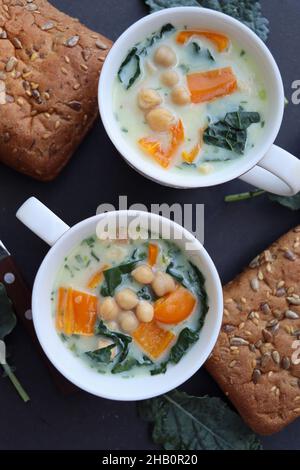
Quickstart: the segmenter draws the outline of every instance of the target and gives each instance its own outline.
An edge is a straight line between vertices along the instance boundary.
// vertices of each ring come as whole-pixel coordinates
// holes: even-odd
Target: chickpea
[[[173,102],[178,105],[185,105],[191,102],[190,94],[189,94],[188,90],[184,87],[177,86],[172,90],[171,97]]]
[[[162,83],[166,86],[171,87],[175,86],[178,82],[179,80],[179,76],[176,71],[172,70],[170,70],[163,72],[161,75],[161,79]]]
[[[99,303],[98,310],[99,312],[99,316],[106,320],[115,320],[119,313],[119,308],[115,300],[111,297],[106,297],[102,303]]]
[[[117,303],[121,308],[125,310],[129,310],[135,308],[139,301],[137,296],[134,291],[128,288],[126,288],[116,293],[115,298]]]
[[[136,315],[139,321],[147,323],[152,321],[154,316],[154,309],[152,304],[148,302],[143,300],[144,301],[140,301],[137,307],[136,311]]]
[[[152,283],[152,287],[155,293],[158,297],[162,297],[168,293],[172,292],[176,289],[176,285],[174,279],[169,274],[162,272],[158,272],[155,276],[154,280]]]
[[[117,331],[119,329],[119,325],[118,325],[117,321],[110,321],[106,323],[107,326],[109,330],[113,331]]]
[[[163,132],[168,130],[172,124],[174,119],[174,117],[172,113],[168,110],[164,108],[156,108],[148,112],[146,118],[146,120],[148,124],[153,131],[159,132]]]
[[[132,271],[132,275],[134,279],[138,282],[142,284],[151,284],[154,278],[154,275],[152,270],[150,266],[146,265],[141,265]]]
[[[212,164],[208,163],[203,163],[203,164],[199,166],[199,172],[203,174],[203,175],[207,175],[213,172],[214,168]]]
[[[132,311],[125,311],[120,314],[119,320],[120,318],[120,325],[122,329],[125,333],[131,333],[138,327],[139,323],[138,319]]]
[[[171,47],[163,45],[159,47],[158,47],[154,55],[154,62],[159,65],[165,67],[170,67],[176,64],[177,58],[175,53]]]
[[[143,110],[149,110],[161,104],[162,100],[162,99],[159,93],[155,90],[148,88],[150,89],[141,89],[138,94],[138,103],[139,107]]]

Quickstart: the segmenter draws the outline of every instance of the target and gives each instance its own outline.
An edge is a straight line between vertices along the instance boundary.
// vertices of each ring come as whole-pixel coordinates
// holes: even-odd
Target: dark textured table
[[[223,282],[229,281],[255,255],[277,237],[300,222],[300,212],[292,212],[262,197],[255,200],[226,205],[223,201],[224,195],[248,189],[244,183],[236,181],[215,188],[183,191],[161,187],[145,179],[129,167],[119,156],[106,135],[99,118],[97,123],[61,176],[54,182],[46,184],[39,183],[0,166],[0,237],[12,252],[30,286],[48,247],[17,221],[14,214],[19,205],[29,196],[36,195],[70,225],[95,214],[98,205],[105,201],[118,206],[118,195],[128,195],[128,204],[139,202],[148,206],[152,203],[205,203],[205,246],[215,261]],[[26,333],[20,324],[8,341],[11,352],[11,360],[17,367],[17,375],[31,396],[31,400],[27,405],[21,401],[8,380],[0,379],[1,406],[0,411],[0,449],[140,449],[149,450],[154,448],[147,425],[138,418],[135,403],[120,403],[97,398],[81,391],[66,398],[60,394]],[[263,0],[263,9],[271,24],[271,32],[268,44],[276,59],[283,74],[286,96],[290,100],[292,92],[291,83],[300,78],[299,56],[296,47],[300,40],[299,20],[300,16],[300,4],[298,0]],[[52,0],[56,6],[76,17],[89,26],[114,40],[133,22],[148,12],[141,0]],[[290,103],[286,110],[283,124],[277,143],[292,153],[299,154],[300,148],[299,123],[300,107]],[[300,419],[282,432],[262,440],[265,449],[300,449]],[[203,369],[181,387],[184,391],[197,395],[222,395],[217,386]]]

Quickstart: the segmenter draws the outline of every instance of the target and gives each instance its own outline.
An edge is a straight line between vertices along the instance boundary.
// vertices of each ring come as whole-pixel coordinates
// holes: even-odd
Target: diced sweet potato
[[[191,151],[183,151],[182,153],[182,157],[185,162],[189,164],[193,163],[197,156],[198,156],[201,146],[200,148],[200,144],[196,144],[192,149]]]
[[[104,266],[92,276],[88,282],[87,287],[89,289],[94,289],[102,282],[103,278],[103,271],[109,268],[109,265],[104,265]]]
[[[189,30],[185,31],[182,31],[178,33],[176,39],[177,43],[181,44],[185,44],[191,37],[196,36],[200,37],[204,37],[213,42],[219,52],[223,52],[227,49],[229,45],[229,41],[228,37],[220,33],[196,30]]]
[[[231,67],[227,67],[203,72],[198,72],[187,75],[187,81],[191,96],[192,103],[198,103],[210,101],[231,94],[237,90],[237,80]]]
[[[196,304],[196,299],[192,293],[187,289],[180,285],[175,291],[159,299],[155,302],[154,309],[154,316],[157,321],[168,324],[176,324],[182,321],[188,317],[193,311]]]
[[[184,141],[184,129],[183,124],[180,119],[175,125],[171,126],[169,131],[170,137],[170,141],[169,145],[167,149],[163,149],[161,143],[157,140],[148,137],[142,138],[138,141],[139,145],[147,154],[151,156],[164,168],[168,168],[171,163],[173,157],[177,150]]]
[[[154,360],[158,359],[168,348],[176,336],[170,331],[165,330],[159,327],[155,321],[148,323],[141,323],[138,328],[134,331],[133,336],[134,339],[145,353],[149,357]]]
[[[97,316],[97,297],[92,295],[87,294],[83,292],[77,291],[73,291],[72,297],[73,297],[74,326],[73,334],[86,335],[93,335],[94,332],[94,328]]]
[[[150,266],[154,266],[156,264],[159,251],[159,248],[157,244],[150,243],[149,245],[148,252],[148,263]]]
[[[56,313],[56,327],[58,331],[67,335],[77,334],[84,335],[93,335],[97,314],[97,297],[80,291],[75,291],[71,288],[65,288],[61,287],[58,291],[58,299]]]
[[[87,285],[87,288],[91,289],[95,289],[100,283],[103,279],[103,271],[101,270],[97,272],[90,278],[90,279]]]

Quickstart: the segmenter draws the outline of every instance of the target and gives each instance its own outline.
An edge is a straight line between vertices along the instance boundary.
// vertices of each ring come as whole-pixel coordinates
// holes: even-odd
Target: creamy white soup
[[[66,255],[56,279],[52,294],[53,316],[56,329],[64,344],[81,360],[96,371],[105,374],[120,374],[127,377],[143,374],[155,375],[166,372],[168,364],[177,364],[198,339],[208,308],[208,303],[205,287],[205,281],[199,269],[190,262],[185,255],[175,244],[157,237],[147,240],[143,239],[133,240],[127,237],[121,240],[101,240],[95,236],[85,239],[70,253]]]
[[[167,23],[162,29],[132,48],[121,65],[114,84],[113,101],[115,117],[126,140],[135,148],[140,150],[140,158],[152,159],[155,163],[168,171],[192,171],[204,175],[223,168],[233,160],[246,156],[249,150],[262,140],[267,112],[267,93],[264,81],[256,65],[247,52],[234,41],[220,33],[176,28]]]

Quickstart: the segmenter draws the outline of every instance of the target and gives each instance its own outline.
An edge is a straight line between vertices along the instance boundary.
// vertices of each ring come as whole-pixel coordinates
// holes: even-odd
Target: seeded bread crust
[[[53,180],[66,164],[75,150],[91,127],[98,113],[97,98],[97,88],[99,75],[103,63],[111,45],[111,41],[81,25],[78,20],[63,14],[44,0],[0,0],[0,161],[21,172],[43,181]]]
[[[234,280],[224,287],[224,311],[222,329],[212,354],[206,364],[206,368],[214,378],[248,424],[257,433],[267,435],[277,432],[300,416],[300,340],[300,277],[300,225],[286,234],[250,263],[249,267]]]

